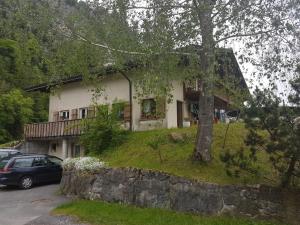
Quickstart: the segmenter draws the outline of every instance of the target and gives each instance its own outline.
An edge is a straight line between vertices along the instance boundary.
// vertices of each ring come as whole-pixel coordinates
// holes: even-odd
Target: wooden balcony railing
[[[81,119],[78,119],[74,120],[70,120],[54,122],[37,123],[25,125],[24,129],[24,133],[25,139],[44,139],[57,137],[74,136],[79,136],[81,133]]]

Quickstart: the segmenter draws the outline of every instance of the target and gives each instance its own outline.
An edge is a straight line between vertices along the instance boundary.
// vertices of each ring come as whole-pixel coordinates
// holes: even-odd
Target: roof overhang
[[[49,92],[51,88],[56,86],[61,85],[77,82],[79,82],[83,80],[83,76],[81,75],[76,75],[78,76],[74,76],[57,80],[53,82],[40,84],[40,85],[33,86],[25,89],[26,92],[33,92],[37,91],[44,92]]]

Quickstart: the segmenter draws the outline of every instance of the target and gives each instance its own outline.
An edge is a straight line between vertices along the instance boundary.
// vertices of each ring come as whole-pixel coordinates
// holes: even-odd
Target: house
[[[93,95],[91,91],[94,87],[90,85],[83,85],[83,76],[75,76],[55,82],[55,84],[43,84],[28,88],[26,91],[31,92],[50,92],[54,85],[60,84],[60,90],[49,96],[49,121],[44,123],[27,124],[24,129],[25,144],[22,151],[31,152],[45,153],[57,156],[61,158],[75,157],[84,155],[84,150],[79,141],[79,137],[81,133],[80,126],[80,121],[85,118],[92,118],[95,114],[95,110],[92,103]],[[157,100],[154,96],[148,96],[142,99],[136,99],[134,86],[126,74],[118,72],[113,72],[103,77],[101,80],[104,91],[102,95],[97,99],[97,104],[106,105],[112,107],[119,102],[123,102],[123,107],[119,114],[123,122],[124,128],[134,131],[141,131],[160,128],[174,128],[188,126],[196,120],[197,112],[200,81],[196,80],[192,82],[172,81],[173,90],[171,92],[173,98],[172,102],[167,102],[166,99]],[[236,61],[233,52],[229,51],[230,55],[234,60],[235,69],[233,70],[234,76],[239,77],[241,88],[248,90],[246,83]],[[224,96],[215,96],[215,108],[220,109],[228,109],[230,103],[228,97]]]

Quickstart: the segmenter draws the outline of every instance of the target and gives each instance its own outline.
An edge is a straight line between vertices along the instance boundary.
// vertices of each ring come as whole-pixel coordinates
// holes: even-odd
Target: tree
[[[23,134],[23,127],[25,123],[29,122],[33,114],[32,109],[33,102],[31,98],[25,97],[22,94],[19,90],[13,90],[8,93],[0,95],[0,143],[3,143],[21,138]]]
[[[253,168],[258,157],[257,155],[260,151],[267,155],[275,170],[279,171],[280,177],[280,182],[283,187],[287,187],[291,185],[294,178],[300,178],[300,172],[299,168],[300,158],[300,120],[299,113],[300,103],[299,99],[300,93],[300,76],[298,75],[291,83],[293,90],[289,97],[290,101],[290,104],[286,105],[282,99],[269,90],[262,91],[257,89],[254,94],[253,98],[249,100],[247,105],[243,111],[243,115],[248,133],[245,142],[250,151],[243,149],[235,153],[228,151],[222,156],[222,159],[226,164],[229,174],[232,174],[233,169],[237,175],[240,170],[246,170],[256,174],[259,173],[259,168]]]
[[[276,96],[272,90],[268,89],[262,90],[256,89],[253,98],[250,98],[243,111],[243,115],[248,133],[245,142],[247,149],[243,148],[236,152],[231,152],[228,150],[221,156],[221,160],[225,162],[229,175],[234,175],[239,176],[240,171],[247,171],[256,175],[260,174],[260,169],[255,164],[258,158],[258,153],[263,152],[267,155],[275,170],[279,173],[280,177],[279,183],[284,187],[288,187],[297,184],[296,180],[300,178],[299,164],[300,164],[300,116],[300,68],[298,65],[294,78],[290,81],[291,91],[288,97],[288,104],[280,97]]]
[[[297,58],[293,58],[293,53],[299,49],[296,40],[299,33],[299,1],[294,0],[280,1],[256,0],[239,1],[225,0],[169,0],[165,1],[153,0],[142,1],[136,0],[121,1],[113,0],[95,1],[91,0],[86,2],[94,9],[101,10],[121,15],[123,19],[123,29],[125,25],[130,32],[116,32],[118,21],[113,19],[114,23],[108,23],[104,26],[103,33],[92,32],[79,26],[63,30],[69,37],[90,45],[96,46],[102,51],[106,51],[117,67],[127,60],[142,62],[146,69],[141,79],[162,83],[170,87],[173,78],[184,80],[190,77],[202,80],[201,93],[199,97],[199,125],[194,154],[195,160],[211,161],[212,126],[213,108],[214,103],[213,96],[216,77],[215,73],[216,63],[216,48],[223,46],[232,46],[236,40],[246,51],[241,56],[240,61],[249,62],[260,67],[258,75],[262,76],[270,80],[279,76],[283,79],[292,68]],[[189,71],[185,76],[178,76],[174,69],[183,57],[189,57],[189,65],[194,67],[193,72]],[[192,51],[184,47],[190,45],[196,46]],[[68,28],[68,24],[61,22]],[[145,84],[150,82],[139,82]]]

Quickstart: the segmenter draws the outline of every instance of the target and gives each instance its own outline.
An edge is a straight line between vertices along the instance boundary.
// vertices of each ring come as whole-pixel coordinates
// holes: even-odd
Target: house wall
[[[53,121],[53,113],[57,111],[68,110],[79,108],[87,107],[92,104],[93,93],[92,91],[95,87],[91,85],[85,85],[81,82],[78,82],[65,85],[53,95],[50,96],[49,107],[49,121]],[[124,78],[119,75],[114,75],[101,81],[101,86],[105,89],[104,93],[96,100],[100,104],[112,104],[116,100],[129,102],[129,92],[128,81]]]
[[[48,148],[49,142],[47,141],[25,141],[19,148],[19,150],[23,153],[30,153],[43,154],[47,154],[48,152]]]
[[[172,92],[173,98],[171,103],[167,105],[167,114],[166,112],[167,118],[167,127],[170,128],[176,128],[177,126],[177,101],[180,101],[184,103],[184,96],[183,87],[183,83],[179,81],[173,81],[172,84],[173,88]],[[183,117],[185,117],[185,104],[183,104]]]
[[[63,159],[73,157],[72,152],[72,148],[73,144],[76,145],[80,145],[80,156],[84,156],[85,152],[85,151],[82,145],[79,144],[79,142],[78,138],[71,138],[67,139],[60,139],[50,141],[48,147],[48,154],[51,155],[58,157]],[[65,140],[67,148],[66,155],[64,155],[63,150],[63,140]],[[52,149],[52,145],[55,144],[56,144],[56,149],[54,150]]]
[[[94,85],[85,85],[81,82],[77,82],[64,85],[62,88],[50,96],[49,111],[49,120],[50,122],[54,120],[53,113],[64,110],[69,110],[71,115],[71,110],[85,107],[89,107],[92,103]],[[172,83],[173,87],[172,93],[173,97],[173,101],[166,106],[166,118],[155,120],[141,120],[141,107],[140,100],[136,99],[133,99],[133,130],[138,131],[162,128],[162,127],[171,128],[177,127],[177,101],[184,102],[183,86],[182,82],[175,81]],[[120,75],[113,75],[100,81],[104,90],[102,94],[97,100],[97,104],[112,104],[115,100],[129,102],[129,85],[127,80]],[[186,110],[186,104],[183,104],[183,113],[184,119],[187,115]],[[145,96],[145,98],[151,98],[155,96]],[[128,128],[130,124],[126,124],[125,127]],[[135,94],[135,90],[133,90],[133,95]]]

